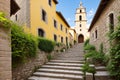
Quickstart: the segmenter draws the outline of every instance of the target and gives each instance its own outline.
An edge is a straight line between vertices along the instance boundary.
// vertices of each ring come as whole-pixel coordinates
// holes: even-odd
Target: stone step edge
[[[50,62],[54,62],[65,63],[84,63],[86,61],[76,61],[64,60],[50,60]]]
[[[53,80],[57,80],[55,79],[60,80],[69,80],[67,79],[62,79],[56,78],[44,77],[32,76],[27,79],[29,80],[40,80],[41,78],[45,80],[49,80],[47,79]]]
[[[36,72],[32,74],[34,75],[33,76],[46,77],[59,78],[72,79],[76,79],[74,80],[78,79],[81,80],[79,79],[83,80],[83,76],[78,75],[80,76],[74,76],[62,74],[57,75],[53,73],[51,74],[50,72],[50,75],[49,75],[45,73]]]
[[[81,67],[85,64],[69,64],[63,63],[64,64],[59,63],[61,64],[57,63],[52,62],[54,63],[50,62],[49,62],[45,64],[49,65],[53,65],[64,66],[70,66],[77,67]],[[90,67],[94,67],[95,66],[91,64]]]
[[[74,70],[73,72],[71,71],[72,72],[67,71],[63,71],[62,70],[60,71],[59,71],[55,70],[57,71],[53,70],[47,70],[49,71],[46,70],[38,69],[37,72],[46,72],[53,73],[57,73],[68,74],[72,74],[79,75],[83,75],[84,73],[82,71],[74,72],[75,71],[77,70]]]
[[[82,70],[82,68],[81,67],[77,68],[79,67],[75,68],[74,67],[72,68],[71,66],[71,69],[69,65],[69,68],[68,68],[64,66],[61,67],[61,66],[56,67],[58,66],[55,67],[51,66],[51,67],[49,66],[51,65],[47,66],[43,65],[45,66],[41,66],[41,68],[45,68],[56,69],[69,70]]]

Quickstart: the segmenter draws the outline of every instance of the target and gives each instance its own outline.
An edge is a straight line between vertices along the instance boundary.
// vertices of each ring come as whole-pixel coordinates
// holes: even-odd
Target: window
[[[18,18],[17,13],[15,16],[15,19],[17,22]]]
[[[81,27],[82,27],[81,23],[80,26]]]
[[[61,23],[60,28],[62,32],[63,29],[63,25]]]
[[[54,41],[57,42],[57,37],[54,33]]]
[[[67,32],[67,27],[66,29],[66,34]]]
[[[44,31],[42,29],[38,29],[38,36],[43,37],[44,37]]]
[[[61,37],[61,43],[63,43],[63,37]]]
[[[97,40],[98,37],[98,33],[96,29],[95,31],[95,37]]]
[[[82,16],[80,14],[79,18],[80,22],[82,20]]]
[[[58,21],[54,20],[54,27],[57,28],[57,22]]]
[[[66,37],[66,45],[68,45],[68,37]]]
[[[112,12],[109,16],[109,18],[110,30],[112,33],[114,30],[114,16]]]
[[[80,10],[80,14],[82,11],[83,10]]]
[[[52,5],[52,0],[48,0],[48,3],[51,7]]]
[[[45,11],[45,10],[42,9],[42,20],[46,22],[47,15]]]

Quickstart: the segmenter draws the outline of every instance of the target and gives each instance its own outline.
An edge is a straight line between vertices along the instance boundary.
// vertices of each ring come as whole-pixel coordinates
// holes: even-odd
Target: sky
[[[80,3],[81,2],[82,2],[84,7],[86,8],[87,16],[87,26],[88,28],[94,16],[94,14],[95,14],[100,2],[100,0],[58,0],[59,3],[57,5],[57,11],[60,11],[63,15],[71,27],[74,27],[75,25],[74,20],[75,22],[75,16],[76,8],[78,8]]]

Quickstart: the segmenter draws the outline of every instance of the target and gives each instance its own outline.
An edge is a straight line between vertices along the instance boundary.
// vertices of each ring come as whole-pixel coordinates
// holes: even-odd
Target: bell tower
[[[76,9],[75,18],[75,29],[77,34],[78,42],[79,43],[83,43],[88,37],[89,39],[89,35],[87,27],[87,21],[86,14],[87,16],[86,12],[86,8],[84,7],[83,6],[82,2],[80,2],[79,8]]]

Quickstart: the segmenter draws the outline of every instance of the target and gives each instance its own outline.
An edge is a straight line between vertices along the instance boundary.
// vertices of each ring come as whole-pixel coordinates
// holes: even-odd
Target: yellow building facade
[[[25,13],[29,13],[28,14],[30,18],[28,18],[29,26],[26,25],[26,23],[27,21],[21,24],[25,26],[24,28],[26,32],[28,32],[36,36],[40,36],[46,38],[57,42],[61,42],[65,44],[68,43],[69,43],[69,30],[70,26],[69,25],[63,16],[60,12],[56,11],[56,6],[58,3],[58,1],[56,0],[30,0],[26,3],[28,3],[28,5],[25,5],[28,7],[23,7],[21,6],[21,10],[23,10],[22,8],[29,8],[25,10],[29,10],[28,9],[30,10]],[[21,19],[22,17],[23,16],[19,17],[20,12],[22,14],[24,13],[22,13],[23,11],[19,12],[18,11],[18,15],[16,14],[18,17],[18,22],[20,17]],[[20,0],[23,1],[25,0]],[[19,2],[18,3],[19,5]],[[26,15],[27,17],[27,14]]]

